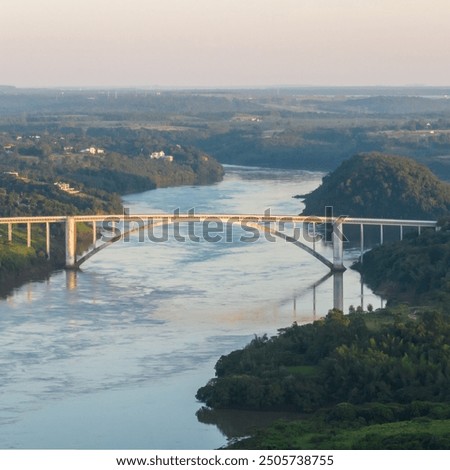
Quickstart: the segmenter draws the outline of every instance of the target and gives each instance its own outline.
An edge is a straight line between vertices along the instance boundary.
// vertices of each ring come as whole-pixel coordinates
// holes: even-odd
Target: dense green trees
[[[216,365],[216,377],[198,391],[197,398],[212,407],[228,407],[258,409],[279,409],[284,408],[307,412],[341,402],[360,403],[373,402],[388,403],[392,402],[409,403],[415,400],[450,401],[450,325],[443,314],[430,311],[421,312],[412,317],[408,314],[356,313],[345,316],[341,312],[331,311],[325,318],[308,325],[297,325],[281,330],[278,336],[271,338],[256,338],[245,348],[220,358]]]
[[[281,422],[259,431],[248,439],[232,444],[231,448],[269,449],[450,449],[450,345],[449,299],[450,234],[448,219],[442,219],[439,231],[426,231],[397,243],[383,245],[365,254],[362,272],[375,287],[389,287],[386,294],[393,305],[400,300],[411,302],[414,306],[391,306],[386,310],[366,312],[351,310],[348,316],[333,309],[325,318],[310,324],[280,329],[278,336],[255,338],[247,347],[220,358],[216,365],[216,377],[197,391],[197,398],[208,406],[217,408],[286,409],[309,413],[301,421]]]
[[[323,184],[307,196],[305,200],[306,207],[303,213],[307,215],[314,214],[323,214],[325,206],[333,206],[335,214],[362,217],[369,217],[432,220],[445,215],[450,212],[450,184],[441,181],[427,168],[408,158],[384,155],[376,153],[357,155],[343,162],[338,169],[323,178]]]
[[[0,95],[0,145],[14,143],[23,155],[47,156],[53,153],[62,153],[64,146],[78,144],[77,150],[88,147],[94,139],[108,150],[131,156],[169,145],[191,145],[215,157],[222,163],[331,171],[351,155],[361,152],[375,151],[410,156],[432,168],[441,178],[450,179],[450,160],[445,157],[450,151],[449,90],[441,88],[379,89],[316,89],[308,87],[300,89],[163,91],[159,90],[35,90],[31,91],[7,90]],[[2,132],[23,136],[24,141],[19,142],[3,137]],[[42,142],[34,149],[36,142],[26,139],[37,134]],[[67,142],[50,139],[59,131]]]
[[[421,235],[411,234],[400,242],[384,244],[365,254],[363,265],[358,265],[369,284],[385,293],[389,300],[389,309],[365,312],[351,308],[348,315],[332,310],[325,318],[308,325],[296,325],[280,330],[278,336],[255,338],[247,347],[220,358],[216,365],[216,377],[197,391],[197,398],[208,406],[217,408],[286,409],[309,413],[301,421],[281,422],[257,432],[249,439],[232,444],[231,448],[269,449],[450,449],[450,331],[449,312],[450,226],[448,217],[439,220],[439,230],[424,231]],[[397,305],[401,300],[415,306]]]
[[[373,289],[384,294],[392,302],[407,301],[414,304],[433,304],[445,309],[450,304],[450,232],[447,219],[441,219],[439,231],[425,231],[419,236],[415,235],[406,238],[402,241],[386,244],[376,247],[364,255],[364,264],[357,263],[354,267],[362,272],[365,280]]]
[[[450,325],[447,314],[427,309],[400,309],[396,310],[345,314],[332,310],[325,318],[308,325],[295,325],[278,331],[278,336],[256,338],[245,348],[221,357],[216,365],[216,377],[197,391],[197,398],[208,406],[218,408],[239,408],[259,410],[284,409],[309,413],[301,419],[276,423],[268,428],[258,431],[248,439],[231,444],[230,448],[270,449],[450,449]]]
[[[31,216],[113,213],[121,213],[123,209],[119,194],[144,191],[164,186],[191,184],[206,184],[222,180],[223,168],[216,160],[194,148],[171,143],[167,138],[145,129],[133,129],[129,127],[103,127],[99,129],[79,127],[74,123],[66,128],[63,121],[53,121],[51,116],[35,116],[15,125],[4,127],[8,129],[0,134],[0,217],[27,215]],[[5,230],[0,228],[0,294],[6,292],[8,288],[35,275],[47,275],[53,268],[62,266],[65,259],[56,252],[49,263],[42,255],[42,249],[34,247],[24,251],[8,242]],[[151,158],[151,153],[162,151],[174,158],[160,159]],[[73,187],[76,191],[68,192],[55,185],[59,181]],[[15,241],[18,236],[23,236],[23,229],[15,227]],[[40,229],[36,228],[32,238],[35,243]],[[59,252],[58,241],[53,241],[52,246]],[[56,238],[62,243],[63,235]]]
[[[86,136],[78,136],[71,133],[67,135],[60,129],[56,129],[51,133],[47,132],[44,136],[21,137],[9,150],[3,152],[0,146],[0,172],[18,172],[22,176],[35,181],[51,183],[61,180],[68,182],[87,193],[92,190],[101,190],[111,193],[121,194],[142,191],[167,186],[189,184],[206,184],[220,181],[223,176],[223,168],[215,159],[192,147],[171,144],[170,141],[160,135],[156,137],[154,132],[123,127],[96,130]],[[151,159],[151,153],[162,151],[174,159]],[[16,134],[10,133],[8,142],[16,139]],[[100,148],[100,153],[95,152]]]
[[[375,449],[383,450],[392,449],[402,450],[409,449],[450,449],[450,405],[446,403],[435,403],[416,401],[408,405],[371,403],[362,405],[355,405],[348,403],[341,403],[310,416],[304,416],[302,420],[281,421],[274,424],[267,429],[257,430],[252,437],[231,444],[229,448],[242,449]]]
[[[0,174],[0,217],[11,217],[23,215],[35,216],[44,215],[69,215],[85,213],[120,213],[122,209],[120,198],[116,194],[96,189],[87,188],[85,193],[70,194],[60,190],[52,182],[48,183],[19,178],[13,176]]]

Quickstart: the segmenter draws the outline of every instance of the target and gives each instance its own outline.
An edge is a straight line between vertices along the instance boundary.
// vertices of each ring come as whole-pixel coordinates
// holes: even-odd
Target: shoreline
[[[24,265],[19,271],[13,271],[7,268],[5,270],[1,265],[1,258],[0,261],[0,299],[5,299],[15,290],[30,282],[46,281],[54,273],[64,269],[65,262],[57,255],[51,260],[39,258],[36,253],[30,258],[26,258]],[[161,188],[156,187],[135,193],[125,193],[120,196],[121,200],[122,210],[124,210],[124,203],[123,198],[131,194],[139,194],[144,192],[157,190]],[[219,182],[223,180],[223,175],[220,180],[208,183],[204,183],[194,184],[194,186],[207,186]],[[183,184],[175,184],[164,187],[192,186]],[[57,247],[57,251],[64,250],[63,245]],[[83,237],[78,241],[83,243]],[[18,254],[16,259],[19,259]]]
[[[55,272],[57,272],[63,269],[63,265],[60,263],[53,263],[46,260],[45,261],[27,265],[26,268],[16,273],[7,272],[3,273],[0,272],[1,285],[0,286],[0,299],[6,299],[16,290],[28,283],[35,282],[42,282],[48,279]]]

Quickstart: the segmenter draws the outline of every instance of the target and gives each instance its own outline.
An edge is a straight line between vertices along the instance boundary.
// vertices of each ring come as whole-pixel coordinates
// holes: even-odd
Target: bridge
[[[329,268],[331,272],[341,272],[345,270],[343,254],[344,241],[343,228],[346,225],[360,226],[361,260],[364,252],[364,226],[380,226],[380,244],[384,242],[384,226],[399,226],[399,236],[402,240],[404,227],[416,227],[419,232],[423,228],[437,228],[437,222],[424,220],[381,219],[363,218],[279,215],[263,214],[195,214],[193,210],[185,214],[181,214],[177,211],[173,214],[141,214],[131,215],[127,213],[116,215],[45,216],[37,217],[16,217],[0,218],[0,226],[7,226],[7,235],[9,243],[13,241],[13,226],[26,225],[27,246],[32,247],[32,226],[37,224],[45,225],[46,243],[46,255],[50,257],[51,239],[50,224],[65,224],[65,265],[67,269],[78,269],[82,263],[103,249],[121,240],[126,240],[132,232],[140,232],[162,226],[202,223],[211,241],[217,241],[219,228],[238,225],[248,233],[262,232],[267,236],[280,238],[307,252]],[[92,245],[88,252],[77,256],[77,223],[92,224]],[[324,225],[330,234],[330,239],[333,249],[333,258],[329,260],[316,250],[315,244],[320,238],[316,227]],[[292,230],[292,234],[285,234],[286,229]],[[98,241],[99,227],[101,231],[101,237]]]

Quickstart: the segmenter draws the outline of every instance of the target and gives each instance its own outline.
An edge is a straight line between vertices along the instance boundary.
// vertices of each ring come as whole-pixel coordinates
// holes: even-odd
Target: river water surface
[[[254,243],[239,242],[239,228],[234,228],[233,243],[180,242],[171,238],[165,243],[140,242],[137,234],[128,243],[120,242],[92,257],[79,273],[57,272],[46,282],[26,284],[0,303],[0,448],[91,449],[211,449],[225,445],[228,439],[249,432],[245,426],[272,417],[263,413],[224,412],[215,414],[201,413],[201,422],[195,414],[202,407],[195,399],[196,390],[214,375],[214,364],[220,356],[248,343],[255,334],[275,334],[277,330],[295,322],[309,322],[325,314],[333,305],[333,278],[328,278],[315,288],[310,287],[328,274],[328,268],[303,251],[283,241],[269,242],[262,237]],[[194,208],[196,213],[262,213],[269,208],[273,214],[299,214],[304,206],[292,195],[311,191],[320,184],[322,174],[299,171],[267,170],[229,166],[223,182],[210,186],[168,188],[127,196],[123,199],[131,213],[184,212]],[[377,308],[382,301],[361,284],[358,273],[348,269],[344,274],[344,307],[371,303]],[[331,258],[331,247],[318,243],[317,250]],[[359,254],[346,250],[346,265]]]

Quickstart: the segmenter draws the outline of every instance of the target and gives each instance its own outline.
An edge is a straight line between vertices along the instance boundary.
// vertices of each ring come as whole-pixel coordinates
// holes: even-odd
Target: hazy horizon
[[[441,87],[450,86],[450,52],[448,48],[450,33],[447,23],[450,16],[450,2],[446,0],[339,0],[229,0],[220,2],[212,0],[131,0],[81,0],[64,2],[53,0],[2,0],[3,25],[0,31],[0,52],[4,60],[0,84],[25,88],[236,88],[312,87],[389,87],[420,86]]]
[[[107,92],[120,91],[125,92],[144,91],[159,92],[157,91],[170,92],[196,91],[203,92],[227,92],[251,90],[271,91],[292,90],[316,91],[349,90],[359,90],[364,91],[377,90],[425,90],[441,90],[446,93],[450,89],[450,85],[435,85],[417,84],[395,85],[297,85],[293,84],[279,85],[275,84],[271,85],[222,86],[185,86],[181,85],[177,86],[149,85],[120,85],[116,86],[112,85],[65,85],[31,86],[17,86],[13,84],[6,83],[0,83],[0,89],[5,89],[10,88],[19,91],[49,91],[54,90],[80,92],[87,92],[92,91]]]

